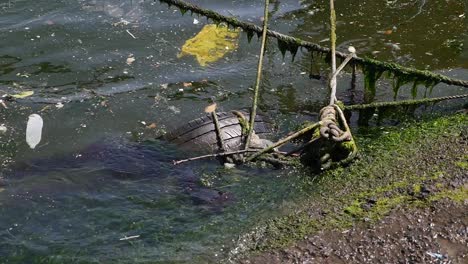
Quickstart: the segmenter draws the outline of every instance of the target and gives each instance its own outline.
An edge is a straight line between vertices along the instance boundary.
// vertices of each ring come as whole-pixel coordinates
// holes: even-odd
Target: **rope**
[[[460,86],[468,88],[468,81],[466,80],[455,79],[450,77],[425,70],[420,70],[403,66],[395,63],[378,61],[373,59],[357,57],[357,56],[352,59],[353,63],[363,66],[373,66],[380,71],[388,71],[402,75],[411,75],[417,78],[435,82],[440,82],[452,85]],[[188,10],[211,19],[217,22],[224,22],[233,27],[239,27],[248,32],[255,32],[259,34],[263,32],[262,28],[254,24],[241,21],[235,18],[224,16],[214,11],[202,8],[192,4],[179,0],[158,0],[161,2],[167,3],[169,6],[174,5],[183,11]],[[287,45],[295,47],[303,47],[309,50],[324,53],[330,53],[330,49],[311,42],[306,41],[271,30],[267,30],[267,36],[275,38]],[[337,51],[335,56],[345,59],[347,54]]]
[[[457,99],[464,98],[468,97],[468,94],[463,94],[461,95],[457,95],[440,97],[432,98],[427,98],[415,100],[407,100],[392,102],[378,102],[367,104],[360,104],[345,106],[345,110],[357,110],[373,108],[392,107],[410,105],[418,105],[430,103],[440,102],[440,101]]]
[[[252,109],[250,115],[250,122],[246,141],[245,145],[245,149],[249,148],[253,130],[254,130],[254,125],[256,114],[260,82],[261,82],[261,77],[263,62],[263,58],[265,50],[266,39],[267,39],[266,35],[268,22],[269,0],[265,0],[264,13],[264,17],[262,39],[260,53],[258,63],[254,94],[252,105]]]
[[[337,110],[338,106],[334,105],[330,105],[321,109],[320,114],[320,119],[322,124],[320,130],[320,135],[324,138],[333,140],[335,142],[340,142],[353,140],[352,139],[350,132],[341,130],[337,124],[336,118],[337,114]],[[346,120],[340,120],[345,124]]]

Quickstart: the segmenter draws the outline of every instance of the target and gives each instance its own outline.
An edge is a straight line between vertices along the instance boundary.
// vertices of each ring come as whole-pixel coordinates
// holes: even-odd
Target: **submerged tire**
[[[211,114],[195,119],[180,127],[170,132],[166,136],[167,140],[180,146],[185,148],[203,151],[204,150],[213,152],[218,149],[217,137]],[[217,114],[218,120],[224,141],[224,146],[226,147],[226,151],[232,151],[237,150],[243,146],[242,128],[237,116],[230,112],[221,112]],[[255,119],[254,128],[255,133],[261,138],[265,138],[265,136],[271,133],[273,125],[265,116],[257,115]],[[249,120],[249,114],[245,112],[241,111],[247,120]]]

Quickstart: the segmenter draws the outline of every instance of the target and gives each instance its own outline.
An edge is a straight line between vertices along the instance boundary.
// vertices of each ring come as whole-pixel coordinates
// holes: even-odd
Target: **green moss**
[[[345,150],[349,153],[350,153],[356,149],[357,148],[356,144],[354,140],[350,140],[352,141],[347,141],[340,143],[340,147],[344,150]]]
[[[413,186],[413,190],[414,194],[420,194],[421,192],[421,191],[422,188],[420,184],[414,184]]]
[[[393,80],[393,84],[394,100],[396,100],[398,93],[401,87],[406,84],[412,81],[414,81],[416,84],[417,78],[415,81],[414,77],[412,77],[408,75],[396,75]],[[413,85],[413,89],[415,88]],[[414,97],[416,97],[415,94]]]
[[[370,65],[365,65],[362,70],[364,75],[365,97],[365,101],[367,102],[371,102],[374,100],[376,93],[376,83],[383,73],[383,71],[373,65],[369,64]]]
[[[405,195],[398,195],[400,196],[392,197],[385,197],[377,201],[377,203],[372,208],[368,214],[367,217],[373,220],[378,220],[382,217],[388,214],[389,211],[396,207],[400,205],[402,205],[409,200],[409,196]]]
[[[461,131],[467,127],[468,122],[467,115],[459,114],[448,117],[430,118],[418,123],[414,122],[395,127],[361,129],[357,134],[356,141],[361,150],[360,158],[347,168],[339,168],[322,173],[311,181],[315,190],[305,202],[304,210],[287,216],[267,221],[264,226],[261,243],[255,242],[256,250],[263,250],[284,247],[320,230],[334,229],[339,230],[347,229],[358,221],[366,220],[377,221],[389,213],[392,209],[402,206],[426,206],[434,201],[445,198],[457,201],[467,200],[468,194],[466,189],[450,190],[451,187],[443,184],[451,176],[445,163],[425,165],[418,165],[419,160],[426,155],[425,151],[430,151],[434,146],[435,141],[452,137],[459,137]],[[431,192],[429,196],[421,196],[423,186],[429,185],[436,186],[436,190]]]
[[[361,217],[364,213],[364,211],[361,206],[362,206],[363,202],[358,201],[354,201],[352,204],[344,209],[344,212],[354,217]]]
[[[455,165],[463,169],[468,169],[468,161],[457,161],[459,162],[455,162]]]
[[[336,104],[342,111],[345,109],[345,104],[341,101],[337,101]]]
[[[430,197],[429,201],[437,201],[443,199],[449,199],[456,202],[463,203],[467,201],[468,201],[468,188],[464,186],[461,186],[463,187],[457,189],[451,190],[444,190]]]

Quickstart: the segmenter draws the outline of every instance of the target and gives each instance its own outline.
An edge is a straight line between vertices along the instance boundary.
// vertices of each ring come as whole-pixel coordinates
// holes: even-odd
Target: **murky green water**
[[[200,115],[213,97],[218,103],[218,110],[241,109],[250,105],[248,88],[254,83],[259,43],[255,38],[249,45],[246,34],[241,34],[238,48],[217,62],[201,68],[193,57],[177,57],[184,42],[195,35],[207,24],[206,19],[188,15],[182,16],[179,11],[153,1],[125,0],[66,0],[60,1],[0,0],[0,92],[11,94],[32,90],[34,95],[16,103],[8,103],[8,109],[0,108],[0,121],[8,130],[0,136],[0,181],[0,263],[63,263],[210,262],[228,258],[241,249],[238,238],[266,218],[290,212],[313,190],[306,173],[300,171],[242,167],[234,170],[223,170],[215,161],[202,161],[174,167],[171,161],[188,155],[167,143],[152,139],[161,129],[172,128]],[[349,44],[356,46],[359,54],[440,72],[457,78],[468,79],[468,65],[466,13],[467,7],[464,1],[395,0],[391,1],[337,1],[339,48],[345,50]],[[324,104],[326,86],[324,80],[309,79],[309,73],[327,75],[327,69],[320,59],[312,61],[310,55],[300,51],[292,63],[290,53],[284,59],[272,39],[267,52],[260,108],[280,125],[278,136],[290,126],[306,119],[315,119],[317,110]],[[271,28],[325,45],[328,37],[327,1],[295,1],[273,1]],[[225,1],[203,0],[196,3],[259,25],[263,1]],[[27,116],[38,112],[44,119],[43,140],[33,152],[24,141]],[[349,73],[340,77],[338,97],[349,103]],[[431,96],[461,94],[465,89],[439,84]],[[393,95],[390,83],[382,80],[375,99],[388,101]],[[411,98],[410,85],[399,93],[399,99]],[[157,130],[145,128],[141,121],[157,124]],[[130,66],[126,62],[128,56],[136,58]],[[358,76],[359,87],[362,91],[362,76]],[[184,83],[193,82],[192,86],[184,88]],[[57,108],[57,101],[65,105]],[[195,17],[201,23],[193,24]]]

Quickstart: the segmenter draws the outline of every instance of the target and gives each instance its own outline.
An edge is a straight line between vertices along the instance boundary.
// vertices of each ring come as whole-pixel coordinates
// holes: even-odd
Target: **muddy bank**
[[[463,113],[449,117],[430,118],[422,122],[411,122],[395,127],[373,128],[366,131],[361,130],[358,140],[361,147],[361,158],[349,167],[331,171],[312,179],[311,184],[317,185],[317,190],[304,202],[303,209],[287,216],[267,221],[239,239],[237,250],[244,249],[243,253],[233,254],[232,261],[243,263],[432,263],[440,262],[465,263],[468,259],[468,212],[468,119]]]
[[[436,202],[425,208],[397,208],[377,223],[372,224],[360,223],[353,227],[342,231],[322,231],[291,247],[262,254],[241,262],[244,263],[375,263],[468,263],[468,233],[467,229],[468,217],[468,205],[446,200]]]

